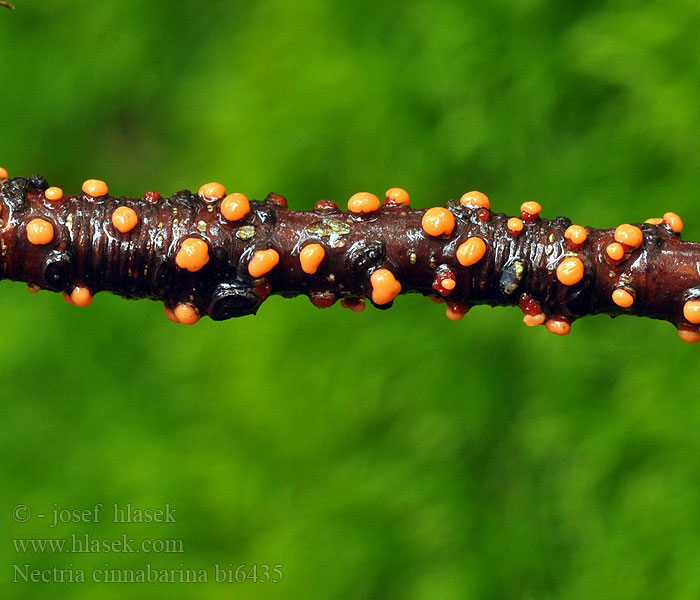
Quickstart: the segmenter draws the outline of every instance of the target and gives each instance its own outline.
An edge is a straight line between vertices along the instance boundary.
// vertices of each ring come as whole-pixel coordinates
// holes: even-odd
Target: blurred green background
[[[317,310],[305,299],[269,299],[256,316],[183,328],[166,321],[161,304],[99,294],[90,309],[73,308],[48,291],[31,297],[20,282],[0,285],[0,520],[1,594],[3,598],[487,599],[700,598],[700,407],[697,384],[700,349],[681,342],[670,324],[634,318],[593,317],[578,321],[565,339],[522,325],[520,310],[477,307],[459,324],[445,319],[444,308],[415,296],[400,297],[390,311]],[[676,211],[686,219],[685,238],[700,239],[700,4],[691,0],[632,2],[563,0],[400,2],[175,2],[132,0],[116,2],[16,0],[17,11],[0,10],[0,163],[13,175],[39,173],[71,193],[89,176],[105,179],[115,195],[139,195],[149,188],[168,194],[213,180],[258,199],[273,191],[286,195],[292,208],[309,209],[320,197],[343,203],[355,191],[406,187],[416,207],[434,206],[474,188],[489,194],[494,210],[515,213],[523,199],[538,199],[547,218],[564,214],[578,223],[606,227]],[[51,568],[135,570],[148,563],[155,569],[208,569],[209,584],[17,584],[14,565]],[[13,538],[62,538],[86,532],[95,538],[182,539],[184,553],[96,553],[16,552]],[[283,565],[283,582],[216,583],[216,565]],[[176,508],[178,523],[120,524],[111,520],[112,504]],[[103,502],[102,522],[50,525],[52,509],[90,509]],[[17,523],[11,510],[19,504],[30,508],[31,519]]]

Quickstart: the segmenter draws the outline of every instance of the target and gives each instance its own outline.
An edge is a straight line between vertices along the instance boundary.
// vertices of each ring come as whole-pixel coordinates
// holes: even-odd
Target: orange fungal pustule
[[[173,313],[178,323],[185,325],[191,325],[197,323],[200,319],[199,313],[196,307],[192,304],[188,302],[183,302],[178,304],[177,304],[173,311]]]
[[[543,312],[535,315],[531,315],[525,314],[523,317],[523,321],[526,325],[530,327],[542,325],[546,321],[546,316]]]
[[[675,233],[681,233],[683,229],[683,223],[681,217],[675,213],[671,212],[666,212],[663,216],[663,222],[667,224],[671,230]]]
[[[394,300],[397,295],[401,292],[401,284],[395,277],[391,271],[385,268],[381,268],[374,271],[370,277],[370,281],[372,288],[372,299],[375,304],[381,305],[386,304]]]
[[[410,206],[410,197],[407,191],[401,188],[395,188],[397,187],[387,190],[385,203],[393,204],[397,205],[406,206],[406,207]]]
[[[104,181],[96,179],[89,179],[84,181],[82,185],[82,191],[88,196],[96,198],[104,196],[108,194],[108,186]]]
[[[69,295],[73,305],[81,307],[86,307],[93,303],[93,296],[89,288],[82,286],[75,286]]]
[[[623,308],[628,308],[633,305],[635,299],[633,294],[629,291],[623,288],[616,288],[612,293],[612,299],[615,304]]]
[[[700,342],[700,332],[697,327],[685,324],[680,324],[678,327],[678,333],[681,339],[687,343],[694,344]]]
[[[571,246],[575,247],[579,247],[584,244],[587,239],[587,232],[585,228],[579,225],[570,225],[566,230],[564,235],[565,239],[569,242]]]
[[[694,324],[700,324],[700,299],[691,299],[686,301],[683,308],[683,314],[686,320]]]
[[[179,321],[176,316],[174,310],[166,305],[164,305],[164,311],[165,315],[171,322],[180,324],[179,323]]]
[[[57,202],[63,199],[63,190],[59,187],[55,187],[53,186],[46,189],[44,193],[46,198],[51,201]]]
[[[631,248],[637,248],[643,243],[643,232],[636,226],[628,224],[622,224],[616,228],[614,236],[615,241]]]
[[[34,245],[45,245],[50,243],[54,238],[54,228],[52,224],[45,219],[35,218],[28,223],[26,228],[28,241]]]
[[[522,203],[520,208],[521,212],[521,219],[528,222],[533,221],[537,219],[542,209],[541,205],[537,202],[533,201],[527,201]]]
[[[470,237],[458,247],[456,254],[459,263],[463,266],[470,266],[475,264],[483,258],[486,252],[486,244],[480,237]]]
[[[511,234],[517,235],[523,230],[524,224],[522,220],[518,218],[514,217],[508,219],[507,223],[507,227]]]
[[[248,264],[248,270],[250,275],[255,278],[261,277],[269,272],[279,263],[280,257],[278,252],[273,249],[257,250]]]
[[[237,221],[242,219],[248,215],[250,211],[250,203],[248,198],[242,193],[233,193],[226,196],[221,202],[220,209],[222,216],[228,221]]]
[[[324,259],[325,253],[324,247],[317,243],[313,243],[305,246],[300,253],[300,263],[303,271],[308,274],[314,274]]]
[[[486,195],[479,191],[474,190],[466,193],[460,198],[460,203],[464,206],[471,208],[481,208],[490,209],[490,200]]]
[[[560,318],[551,318],[548,320],[546,320],[545,325],[546,329],[551,333],[562,336],[570,334],[571,326],[570,322],[564,319]]]
[[[9,176],[7,171],[5,168],[1,167],[0,168],[0,183],[1,183],[7,179],[8,179]]]
[[[226,195],[226,189],[224,185],[220,183],[216,182],[210,182],[206,183],[199,188],[198,195],[204,199],[213,201],[222,198]]]
[[[644,221],[645,224],[658,225],[659,225],[664,222],[663,218],[649,218]]]
[[[185,269],[191,272],[196,272],[202,269],[210,260],[208,245],[204,240],[197,238],[186,238],[183,242],[175,258],[176,263],[180,268]]]
[[[621,261],[625,254],[623,246],[620,243],[614,242],[606,246],[606,253],[608,257],[614,261]]]
[[[119,207],[113,212],[112,219],[113,226],[121,233],[127,233],[132,230],[137,226],[139,220],[137,214],[134,209],[124,206]]]
[[[368,192],[360,192],[352,195],[348,202],[348,209],[349,211],[357,214],[374,212],[380,208],[380,202],[377,196]]]
[[[449,209],[442,207],[434,207],[427,210],[424,214],[422,220],[422,227],[425,232],[434,237],[438,237],[442,235],[450,235],[454,229],[455,225],[455,220],[454,215]]]
[[[584,275],[584,266],[582,261],[577,257],[566,257],[558,266],[556,272],[557,277],[560,282],[565,285],[570,286],[580,282]]]

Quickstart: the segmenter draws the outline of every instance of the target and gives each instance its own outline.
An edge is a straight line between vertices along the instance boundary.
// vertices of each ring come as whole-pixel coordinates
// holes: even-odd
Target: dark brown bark
[[[262,202],[251,202],[251,212],[240,221],[229,222],[220,214],[219,201],[209,202],[186,190],[162,200],[153,192],[139,199],[72,195],[54,203],[45,198],[46,181],[37,176],[9,179],[1,185],[0,277],[25,282],[43,289],[69,292],[76,286],[87,287],[93,293],[106,290],[128,298],[152,298],[172,307],[182,302],[193,304],[199,313],[218,320],[254,313],[269,293],[287,296],[306,294],[320,307],[342,298],[372,298],[371,273],[380,268],[388,269],[401,284],[402,291],[444,298],[455,309],[476,304],[521,305],[530,315],[543,311],[547,318],[569,322],[591,313],[630,314],[666,320],[691,332],[698,330],[684,318],[684,303],[700,295],[700,244],[681,240],[667,225],[636,224],[644,234],[641,246],[629,250],[620,264],[610,264],[605,249],[614,239],[614,229],[602,230],[587,228],[588,238],[581,248],[572,251],[563,235],[571,221],[562,217],[552,220],[535,218],[516,238],[507,230],[507,216],[449,201],[447,206],[456,218],[452,234],[433,238],[421,228],[424,211],[391,204],[365,215],[345,212],[322,200],[313,211],[291,211],[282,196],[272,195]],[[195,237],[207,242],[210,260],[200,271],[190,272],[177,266],[174,259],[184,239]],[[486,255],[473,266],[463,267],[455,257],[458,246],[473,235],[486,242]],[[275,249],[281,262],[261,278],[252,278],[247,267],[256,250]],[[556,268],[566,256],[578,256],[584,265],[584,278],[574,285],[564,285],[557,279]],[[33,245],[27,240],[26,225],[34,218],[46,219],[54,226],[54,239],[47,245]],[[324,247],[326,256],[314,275],[304,274],[299,263],[299,251],[310,242]],[[118,206],[132,207],[140,218],[137,227],[126,234],[116,231],[110,217]],[[616,305],[612,299],[613,290],[622,287],[632,294],[635,302],[627,309]],[[446,276],[457,281],[451,292],[439,284]]]

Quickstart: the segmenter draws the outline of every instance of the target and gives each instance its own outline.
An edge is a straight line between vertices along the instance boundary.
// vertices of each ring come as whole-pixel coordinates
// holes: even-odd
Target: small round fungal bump
[[[463,194],[460,200],[460,204],[469,208],[481,208],[490,209],[490,200],[486,195],[479,191],[474,190]]]
[[[700,342],[700,332],[697,327],[685,324],[680,324],[678,327],[678,334],[682,340],[688,343],[693,344]]]
[[[1,167],[0,168],[0,183],[1,183],[8,179],[9,176],[7,171],[5,168]]]
[[[523,317],[523,323],[529,327],[539,326],[543,324],[546,320],[546,316],[544,312],[533,315],[525,314]]]
[[[657,226],[663,223],[664,222],[663,218],[649,218],[644,221],[645,224],[649,224]]]
[[[507,227],[510,234],[516,237],[521,233],[524,227],[523,221],[518,218],[514,217],[508,219],[507,223]]]
[[[438,237],[444,235],[450,235],[454,229],[455,225],[455,221],[454,214],[448,209],[441,207],[434,207],[427,210],[422,217],[422,227],[425,232],[434,237]]]
[[[700,324],[700,299],[691,299],[686,301],[683,308],[683,314],[685,319],[691,323],[696,324]]]
[[[671,212],[666,212],[663,216],[663,222],[675,233],[680,234],[683,229],[683,223],[681,217],[675,213]]]
[[[585,228],[579,225],[570,225],[566,230],[564,236],[568,244],[572,249],[576,249],[582,246],[586,242],[587,238],[587,232]]]
[[[196,307],[192,304],[187,302],[177,304],[173,311],[174,315],[178,322],[184,325],[191,325],[197,323],[200,319],[199,313]]]
[[[287,198],[279,194],[273,192],[269,194],[265,199],[266,203],[278,206],[278,207],[286,209],[288,206]]]
[[[441,304],[445,303],[445,299],[443,297],[433,296],[428,296],[428,297],[433,303],[437,304]]]
[[[159,192],[157,191],[148,191],[144,193],[143,198],[146,202],[151,203],[155,203],[160,200],[161,200],[161,196]]]
[[[448,319],[452,321],[458,321],[464,318],[464,317],[469,311],[471,307],[463,303],[447,300],[445,312]]]
[[[37,294],[41,289],[38,285],[30,283],[27,284],[28,288],[28,291],[33,294]]]
[[[87,195],[94,198],[98,198],[104,196],[108,194],[108,186],[104,181],[96,179],[89,179],[84,181],[82,185],[82,191]]]
[[[185,269],[191,272],[196,272],[202,269],[210,260],[209,253],[208,244],[204,241],[198,238],[186,238],[183,242],[176,256],[175,261],[178,267]]]
[[[198,195],[202,198],[206,200],[214,201],[226,196],[226,189],[224,185],[220,183],[216,182],[210,182],[206,183],[199,188]]]
[[[563,284],[569,286],[574,285],[581,281],[584,275],[584,266],[582,261],[577,257],[567,257],[559,264],[556,271],[557,279]]]
[[[52,186],[46,189],[44,193],[47,199],[53,202],[60,202],[63,198],[63,190],[59,187]]]
[[[533,201],[527,201],[522,203],[520,208],[521,212],[521,219],[527,222],[533,221],[537,219],[542,209],[541,205],[537,202]]]
[[[71,304],[81,307],[86,307],[93,303],[93,296],[89,288],[82,286],[77,286],[72,289],[70,294]]]
[[[623,308],[628,308],[632,306],[635,299],[633,294],[629,291],[623,288],[617,288],[612,293],[612,299],[615,304]]]
[[[385,196],[385,205],[397,205],[406,207],[410,206],[410,197],[407,191],[401,188],[395,188],[397,187],[388,189]]]
[[[622,224],[616,228],[614,236],[615,241],[631,248],[637,248],[643,243],[643,232],[636,226],[628,224]]]
[[[233,193],[226,196],[221,202],[220,209],[222,216],[228,221],[237,221],[242,219],[248,215],[250,211],[250,203],[248,198],[242,193]]]
[[[571,326],[570,322],[564,319],[555,317],[545,321],[545,326],[549,332],[559,336],[568,335],[570,332]]]
[[[368,192],[360,192],[352,195],[348,202],[348,210],[356,214],[369,213],[377,211],[380,207],[380,202],[377,196]]]
[[[381,268],[374,271],[370,277],[370,281],[372,288],[372,299],[375,304],[381,305],[386,304],[394,300],[399,294],[402,288],[400,283],[395,277],[391,271],[385,268]]]
[[[360,313],[364,311],[366,307],[366,303],[364,298],[343,298],[339,301],[342,307],[350,310],[355,313]]]
[[[50,243],[54,237],[54,229],[52,224],[45,219],[35,218],[28,223],[26,228],[28,241],[34,245],[45,245]]]
[[[624,256],[624,249],[622,245],[617,242],[613,242],[606,247],[606,254],[611,260],[616,261],[620,261]]]
[[[317,201],[313,209],[320,212],[330,212],[339,211],[338,207],[336,203],[327,199],[322,199]]]
[[[456,254],[459,263],[463,266],[470,266],[475,264],[483,258],[486,252],[486,244],[480,237],[471,237],[458,247]]]
[[[324,259],[325,257],[325,252],[324,247],[317,243],[307,245],[301,250],[299,259],[303,271],[308,274],[315,274],[318,268]]]
[[[261,277],[269,272],[279,263],[280,257],[277,251],[273,249],[257,250],[248,264],[248,270],[250,275],[255,278]]]
[[[165,315],[171,322],[179,324],[179,321],[173,309],[171,308],[166,305],[164,305],[164,311]]]
[[[457,283],[456,275],[450,268],[443,264],[437,271],[431,287],[439,294],[442,296],[447,296],[451,294],[455,288]]]
[[[335,294],[331,292],[312,292],[308,296],[312,304],[316,307],[320,309],[324,309],[329,308],[334,305],[337,299]]]
[[[134,229],[137,225],[139,220],[137,214],[134,209],[124,206],[120,206],[112,213],[112,222],[115,229],[122,233],[127,233]]]

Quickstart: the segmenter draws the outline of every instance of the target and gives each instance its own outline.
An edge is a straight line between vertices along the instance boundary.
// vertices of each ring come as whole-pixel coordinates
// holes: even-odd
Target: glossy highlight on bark
[[[376,195],[365,192],[351,197],[348,211],[341,211],[333,201],[320,200],[312,211],[289,211],[286,198],[273,193],[260,202],[236,193],[227,196],[223,183],[206,184],[196,194],[186,189],[166,198],[151,190],[138,199],[109,197],[106,182],[87,180],[81,194],[69,195],[35,176],[7,178],[0,184],[0,278],[26,282],[32,292],[40,289],[62,292],[69,303],[87,307],[99,291],[110,291],[128,298],[149,298],[164,302],[166,317],[180,324],[193,324],[205,315],[217,321],[255,313],[268,295],[307,295],[316,306],[326,308],[340,300],[341,306],[360,313],[368,298],[379,309],[389,308],[399,294],[414,292],[445,304],[448,319],[461,320],[474,304],[520,306],[526,326],[544,325],[551,333],[566,335],[577,318],[596,313],[635,315],[667,320],[677,328],[680,338],[695,343],[700,337],[700,244],[680,240],[681,220],[674,212],[648,223],[628,223],[606,231],[574,225],[563,217],[552,220],[541,218],[541,206],[532,200],[522,204],[519,218],[492,212],[487,196],[475,191],[431,209],[410,209],[406,190],[391,188],[382,207]]]

